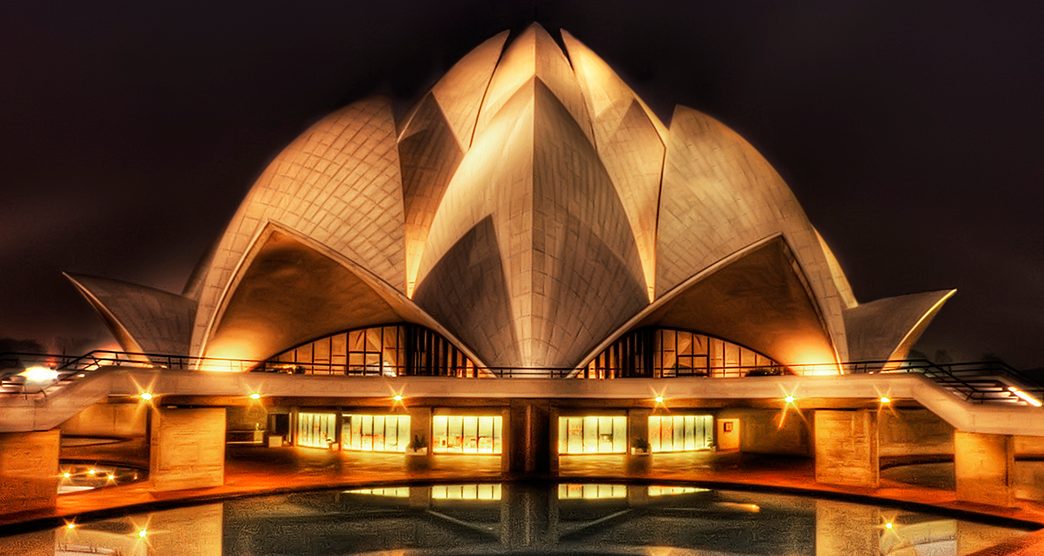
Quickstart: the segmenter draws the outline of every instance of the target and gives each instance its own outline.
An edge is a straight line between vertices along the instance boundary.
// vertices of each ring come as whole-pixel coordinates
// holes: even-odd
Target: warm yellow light
[[[792,395],[787,395],[784,399],[784,401],[788,404],[793,404],[795,401],[795,397]]]
[[[884,526],[885,526],[886,529],[893,529],[894,526],[892,522],[886,522]]]
[[[396,402],[400,402],[403,400],[403,396],[400,394],[395,394],[392,399]]]
[[[33,366],[25,369],[20,375],[26,378],[27,382],[36,383],[45,383],[55,381],[58,377],[59,373],[52,369],[41,366]]]
[[[664,397],[659,395],[654,398],[654,399],[657,404],[662,404],[664,401]]]
[[[880,403],[884,404],[888,404],[892,401],[891,400],[890,398],[886,396],[882,396],[880,399]]]
[[[139,398],[143,401],[150,401],[153,399],[153,395],[149,392],[143,392],[139,394]]]
[[[65,479],[70,479],[72,475],[70,472],[66,471],[62,473],[62,477]]]
[[[1024,401],[1035,407],[1042,407],[1042,402],[1031,395],[1014,386],[1010,386],[1008,390]]]
[[[96,475],[96,471],[94,468],[90,468],[87,472],[89,476],[94,476]]]
[[[259,400],[261,397],[262,396],[258,393],[251,393],[249,396],[250,399],[255,400]]]
[[[107,478],[107,481],[112,482],[116,481],[116,477],[113,473],[109,473],[106,478]]]
[[[76,526],[75,522],[71,521],[67,521],[65,525],[65,529],[71,530],[76,528]]]
[[[143,528],[138,531],[137,536],[140,538],[145,538],[148,534],[147,528]]]

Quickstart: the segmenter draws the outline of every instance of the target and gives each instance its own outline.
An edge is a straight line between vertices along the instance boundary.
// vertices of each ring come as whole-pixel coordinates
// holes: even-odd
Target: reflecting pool
[[[769,493],[706,489],[693,485],[655,485],[568,483],[485,483],[396,486],[307,492],[246,498],[94,521],[69,522],[64,527],[0,538],[0,554],[177,554],[412,554],[558,553],[573,554],[762,554],[766,555],[969,554],[1024,535],[1023,530],[885,507]]]

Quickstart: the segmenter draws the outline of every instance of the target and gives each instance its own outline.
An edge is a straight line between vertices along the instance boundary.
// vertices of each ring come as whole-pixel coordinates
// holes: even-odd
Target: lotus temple
[[[736,131],[696,109],[680,106],[664,121],[598,55],[566,31],[553,34],[535,25],[489,38],[457,62],[403,115],[385,98],[362,98],[324,117],[287,145],[264,169],[181,292],[163,291],[110,276],[65,275],[108,327],[121,349],[74,356],[4,354],[0,412],[0,535],[18,523],[217,494],[269,493],[295,485],[358,487],[354,495],[399,497],[430,512],[439,498],[500,500],[501,486],[431,486],[421,495],[380,481],[571,477],[577,484],[524,500],[542,500],[564,524],[570,498],[620,498],[632,509],[665,492],[589,485],[604,478],[751,484],[932,504],[950,511],[999,515],[1044,527],[1044,387],[1001,362],[937,363],[910,357],[912,347],[955,291],[948,288],[859,301],[835,255],[774,167]],[[896,479],[890,471],[909,461],[942,466],[945,485],[937,491]],[[941,541],[937,524],[903,547],[976,546],[981,532],[956,526]],[[503,530],[503,547],[547,547],[515,530]],[[810,530],[820,554],[837,553],[818,521]],[[877,523],[882,511],[830,514]],[[218,510],[218,554],[222,527],[236,520]],[[863,541],[882,549],[886,540],[875,531]]]

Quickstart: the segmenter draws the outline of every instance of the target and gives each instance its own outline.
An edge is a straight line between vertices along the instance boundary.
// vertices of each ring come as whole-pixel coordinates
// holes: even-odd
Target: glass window
[[[713,417],[709,415],[675,415],[671,416],[649,416],[650,451],[655,452],[669,452],[692,451],[709,449],[713,440]]]
[[[432,420],[433,432],[433,452],[440,453],[500,454],[502,449],[502,416],[477,416],[435,415]]]
[[[626,453],[626,416],[577,416],[577,417],[559,417],[559,454],[606,453]]]
[[[410,416],[397,415],[379,415],[343,414],[344,423],[342,428],[344,437],[342,441],[345,450],[362,451],[404,452],[410,441]]]
[[[336,414],[328,413],[299,412],[297,419],[297,436],[295,442],[297,446],[328,448],[330,444],[336,442]]]

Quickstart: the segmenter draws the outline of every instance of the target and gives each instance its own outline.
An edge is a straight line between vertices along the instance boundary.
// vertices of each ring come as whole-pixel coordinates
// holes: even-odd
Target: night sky
[[[113,343],[99,319],[60,274],[62,270],[112,277],[179,292],[197,261],[217,238],[253,181],[282,147],[325,113],[370,94],[388,95],[403,112],[460,56],[501,29],[520,31],[536,19],[554,35],[564,27],[608,61],[666,121],[677,103],[709,113],[744,135],[778,168],[839,258],[860,301],[926,290],[959,288],[917,347],[931,357],[941,348],[955,359],[976,359],[989,352],[1022,367],[1044,366],[1044,139],[1044,2],[900,2],[837,0],[798,2],[503,2],[485,1],[305,3],[260,1],[231,4],[67,2],[3,2],[0,11],[0,337],[27,338],[72,351]]]

